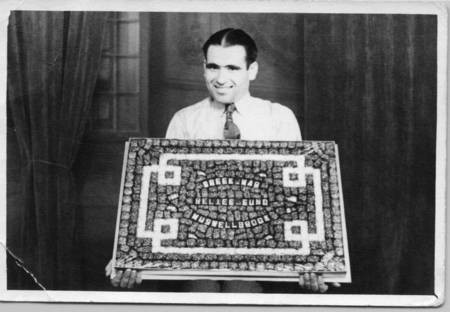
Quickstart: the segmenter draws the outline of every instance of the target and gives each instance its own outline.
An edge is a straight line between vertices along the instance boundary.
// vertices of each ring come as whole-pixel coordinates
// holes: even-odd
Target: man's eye
[[[217,70],[219,67],[217,65],[211,64],[207,64],[206,67],[207,69],[212,70]]]
[[[235,71],[240,70],[240,67],[232,66],[228,66],[227,68],[232,71]]]

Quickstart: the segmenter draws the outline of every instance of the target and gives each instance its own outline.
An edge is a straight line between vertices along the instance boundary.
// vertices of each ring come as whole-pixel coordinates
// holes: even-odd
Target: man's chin
[[[233,103],[234,102],[234,98],[233,97],[225,96],[219,96],[215,95],[217,96],[213,96],[214,100],[218,103],[225,104]]]

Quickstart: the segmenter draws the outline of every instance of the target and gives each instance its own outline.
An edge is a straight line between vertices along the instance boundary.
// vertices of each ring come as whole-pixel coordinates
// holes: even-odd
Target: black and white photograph
[[[4,23],[4,55],[1,99],[4,172],[1,223],[0,300],[81,302],[138,303],[362,306],[439,306],[444,302],[445,246],[447,47],[447,7],[434,3],[334,3],[278,1],[179,1],[169,4],[153,1],[129,4],[111,1],[89,5],[26,5],[8,8]]]

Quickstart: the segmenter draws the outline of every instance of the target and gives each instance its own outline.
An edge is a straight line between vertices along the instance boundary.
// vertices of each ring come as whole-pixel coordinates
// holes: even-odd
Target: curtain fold
[[[309,140],[335,140],[339,145],[343,187],[353,278],[352,288],[367,293],[433,294],[434,232],[434,209],[436,106],[436,17],[423,15],[313,15],[305,16],[305,126],[304,137]]]
[[[79,215],[75,184],[71,169],[76,158],[87,120],[99,65],[104,26],[106,22],[106,13],[88,12],[48,12],[12,11],[10,18],[8,33],[8,106],[16,134],[23,163],[22,186],[23,201],[22,212],[22,226],[18,231],[21,244],[17,251],[13,250],[36,277],[48,289],[77,289],[81,287],[81,259],[78,222]],[[32,286],[26,281],[22,281],[22,287]]]

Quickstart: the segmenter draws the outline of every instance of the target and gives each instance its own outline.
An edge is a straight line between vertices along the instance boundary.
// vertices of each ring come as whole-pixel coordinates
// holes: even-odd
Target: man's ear
[[[249,80],[255,80],[258,72],[258,64],[256,61],[251,64],[250,65],[248,69],[249,75]]]

